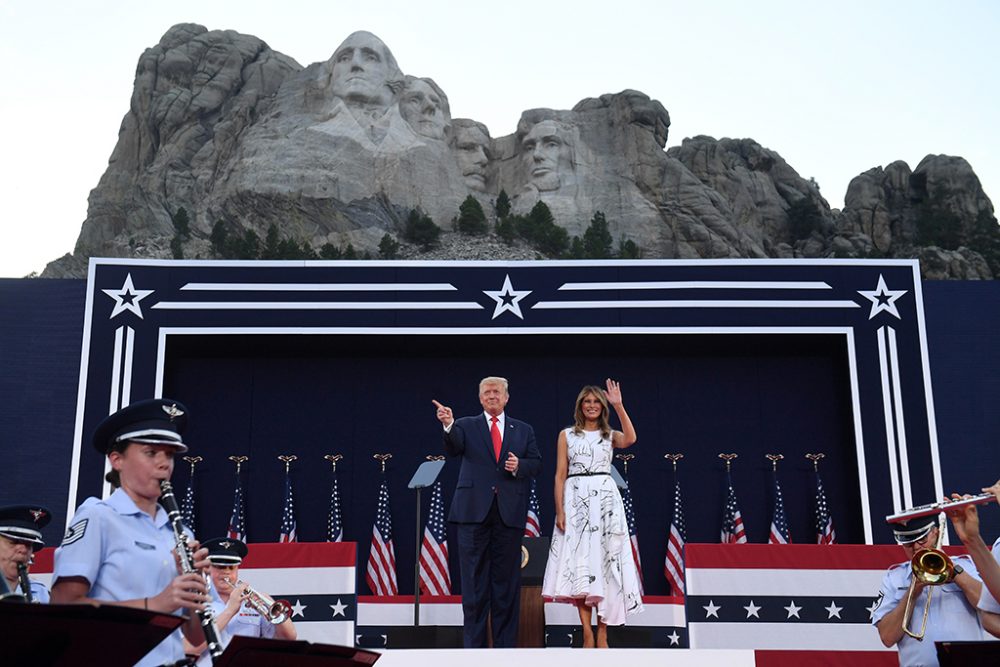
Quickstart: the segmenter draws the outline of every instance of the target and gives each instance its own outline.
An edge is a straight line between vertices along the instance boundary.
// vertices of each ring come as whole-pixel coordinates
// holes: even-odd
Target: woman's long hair
[[[574,412],[574,422],[573,432],[578,435],[583,431],[586,424],[586,419],[583,413],[582,405],[585,398],[589,395],[595,396],[600,402],[602,406],[602,411],[598,421],[598,426],[603,438],[611,438],[611,428],[609,422],[609,409],[607,399],[604,392],[599,386],[589,385],[582,388],[577,397]]]

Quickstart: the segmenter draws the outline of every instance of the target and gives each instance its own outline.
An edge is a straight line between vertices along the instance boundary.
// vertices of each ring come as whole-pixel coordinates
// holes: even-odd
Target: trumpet
[[[954,564],[949,556],[940,549],[944,528],[944,516],[939,518],[938,535],[933,548],[922,549],[913,554],[911,561],[912,580],[908,590],[902,625],[902,630],[908,635],[921,642],[924,637],[933,589],[928,587],[921,627],[918,633],[909,628],[912,612],[912,604],[916,585],[918,581],[929,586],[936,586],[946,584],[954,578]]]
[[[924,516],[928,516],[969,505],[976,505],[987,504],[998,499],[991,493],[983,493],[966,498],[937,502],[910,508],[895,514],[887,515],[885,520],[889,523],[897,523]]]
[[[267,595],[252,588],[242,580],[233,581],[228,577],[222,579],[236,590],[244,587],[243,599],[248,605],[262,615],[272,624],[277,625],[282,623],[289,618],[291,611],[291,605],[286,600],[275,600]]]

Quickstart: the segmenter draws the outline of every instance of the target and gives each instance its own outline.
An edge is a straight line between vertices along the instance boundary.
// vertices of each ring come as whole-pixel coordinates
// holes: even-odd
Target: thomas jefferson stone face
[[[414,79],[408,86],[399,103],[400,113],[415,132],[419,135],[435,139],[443,139],[448,121],[447,100],[429,83],[422,79]]]
[[[376,36],[366,32],[356,32],[351,35],[338,47],[332,59],[331,91],[334,97],[342,98],[349,104],[368,104],[387,105],[391,97],[391,90],[386,85],[393,72],[393,65],[389,61],[389,53],[387,47]]]
[[[562,129],[556,121],[546,120],[535,124],[524,137],[521,144],[522,154],[528,163],[528,171],[531,182],[539,191],[552,191],[560,188],[564,177],[568,177],[573,169],[570,146]]]
[[[456,125],[453,129],[455,138],[456,160],[461,171],[466,186],[473,190],[486,191],[487,173],[487,167],[489,160],[489,152],[490,141],[488,136],[476,126],[460,126]]]

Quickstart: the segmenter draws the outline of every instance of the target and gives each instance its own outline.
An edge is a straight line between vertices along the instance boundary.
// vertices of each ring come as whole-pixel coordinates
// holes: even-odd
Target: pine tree
[[[475,197],[469,194],[460,206],[457,226],[459,231],[465,234],[482,235],[487,233],[489,229],[487,222],[486,217],[481,205]]]
[[[639,259],[641,256],[641,251],[637,244],[632,240],[621,236],[619,242],[617,256],[623,259]]]
[[[279,250],[280,239],[278,230],[276,225],[272,223],[267,230],[263,247],[261,251],[261,259],[272,260],[281,258]]]
[[[494,210],[497,218],[502,220],[510,214],[511,208],[511,203],[509,197],[503,188],[500,192],[494,203]]]
[[[591,259],[604,259],[613,257],[613,239],[609,231],[605,216],[602,212],[596,211],[582,239],[584,257]]]
[[[423,215],[416,209],[412,209],[404,226],[403,238],[412,243],[419,245],[423,251],[427,251],[438,242],[441,232],[441,230],[428,215]]]
[[[379,256],[383,259],[397,259],[400,245],[390,234],[386,233],[381,239],[379,246]]]

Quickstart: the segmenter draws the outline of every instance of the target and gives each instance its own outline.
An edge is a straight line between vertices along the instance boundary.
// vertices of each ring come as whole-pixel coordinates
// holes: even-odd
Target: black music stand
[[[421,626],[419,617],[420,587],[419,563],[422,548],[421,489],[434,485],[445,464],[445,460],[430,460],[420,465],[407,486],[416,491],[416,539],[414,577],[414,599],[413,626],[393,626],[386,629],[386,648],[446,648],[462,646],[462,627],[442,626]]]
[[[935,642],[940,667],[967,667],[975,665],[1000,665],[1000,642],[994,641],[953,641],[949,642]]]
[[[414,626],[420,626],[419,616],[420,582],[419,569],[422,544],[421,505],[421,490],[434,484],[445,464],[445,460],[430,460],[422,463],[415,472],[407,487],[416,490],[416,538],[414,576]]]
[[[2,655],[4,664],[61,667],[98,664],[104,667],[132,666],[183,623],[182,617],[114,605],[79,604],[63,605],[0,603],[0,627],[4,628]]]
[[[352,667],[362,665],[372,665],[382,656],[378,653],[357,648],[326,644],[311,643],[307,641],[268,639],[240,636],[234,636],[220,658],[214,663],[214,667]]]

